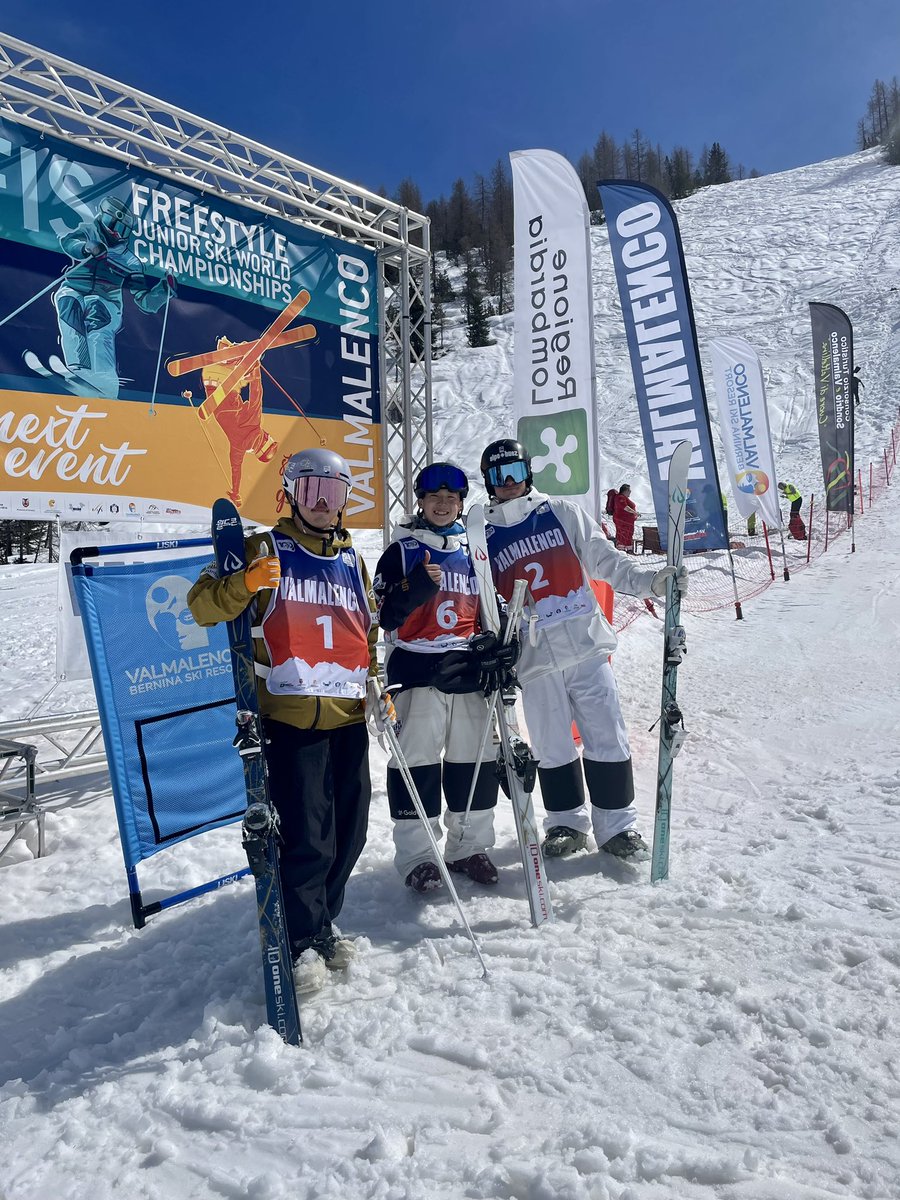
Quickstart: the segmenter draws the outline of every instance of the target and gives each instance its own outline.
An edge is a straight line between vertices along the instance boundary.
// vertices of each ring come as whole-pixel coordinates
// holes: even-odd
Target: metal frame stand
[[[430,220],[392,201],[154,97],[8,35],[0,33],[0,116],[31,128],[256,210],[363,246],[377,253],[379,266],[380,354],[384,442],[385,541],[392,523],[411,507],[414,476],[432,453]]]
[[[6,34],[0,33],[0,117],[132,166],[272,216],[363,246],[377,254],[380,310],[379,347],[382,398],[384,543],[388,542],[393,523],[412,508],[414,476],[432,454],[431,253],[429,219],[383,197],[138,90]],[[83,770],[90,769],[82,747],[73,753]],[[75,774],[78,762],[66,759],[63,773]],[[57,721],[83,718],[87,714],[64,714]],[[16,731],[32,734],[28,721]]]
[[[23,768],[16,781],[21,784],[21,792],[15,793],[4,788],[0,790],[0,829],[13,828],[13,833],[0,850],[1,861],[15,841],[26,832],[30,821],[35,821],[37,828],[37,857],[42,857],[44,852],[44,812],[37,803],[35,793],[35,771],[36,749],[32,744],[0,738],[0,759],[4,760],[4,770],[8,761],[21,759]]]

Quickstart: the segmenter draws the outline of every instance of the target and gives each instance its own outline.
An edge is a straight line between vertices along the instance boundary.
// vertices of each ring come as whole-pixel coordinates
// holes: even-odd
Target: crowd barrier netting
[[[744,521],[730,527],[731,562],[727,552],[719,551],[689,555],[686,560],[690,574],[690,592],[681,604],[684,612],[699,614],[735,606],[730,566],[733,562],[739,600],[743,602],[760,595],[776,581],[781,582],[785,565],[791,576],[803,571],[834,545],[844,545],[850,529],[844,513],[826,513],[822,496],[814,495],[804,499],[802,513],[807,535],[803,541],[792,538],[785,527],[785,554],[783,559],[779,531],[768,531],[768,547],[762,525],[758,522],[756,535],[748,536]],[[890,433],[886,448],[866,466],[858,469],[855,502],[857,530],[864,526],[865,514],[878,503],[894,480],[897,452],[900,447],[900,422],[899,418]],[[613,624],[618,634],[648,610],[643,600],[623,595],[616,595]],[[647,565],[662,565],[665,560],[660,555],[640,555]]]

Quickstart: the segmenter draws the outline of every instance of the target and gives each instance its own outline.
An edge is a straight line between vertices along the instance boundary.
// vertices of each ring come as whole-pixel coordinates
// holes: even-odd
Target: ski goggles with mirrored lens
[[[438,491],[442,489],[457,493],[464,498],[468,490],[468,478],[462,470],[449,464],[433,464],[423,469],[418,480],[418,490],[421,495]]]
[[[503,487],[509,480],[513,483],[520,483],[527,480],[529,472],[528,464],[522,461],[515,461],[508,463],[489,467],[486,472],[486,482],[494,487]]]
[[[292,493],[295,503],[306,508],[315,509],[322,500],[329,511],[336,511],[342,509],[346,503],[349,492],[348,484],[340,479],[332,477],[302,476],[291,482]]]

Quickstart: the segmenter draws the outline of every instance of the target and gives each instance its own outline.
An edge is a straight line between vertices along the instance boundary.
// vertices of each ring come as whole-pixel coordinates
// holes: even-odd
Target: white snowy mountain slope
[[[37,861],[19,844],[0,867],[0,1197],[155,1200],[479,1200],[888,1200],[900,1195],[900,1060],[896,1020],[900,974],[900,690],[900,478],[858,522],[856,554],[843,536],[805,572],[752,600],[739,624],[729,610],[686,617],[690,651],[678,685],[691,737],[676,764],[670,881],[651,888],[648,867],[601,861],[595,850],[549,866],[557,921],[537,934],[529,926],[510,811],[500,802],[497,889],[460,889],[491,972],[485,982],[448,902],[409,895],[393,870],[382,751],[374,742],[371,837],[348,891],[342,926],[362,941],[357,961],[301,1006],[306,1045],[288,1049],[265,1025],[252,886],[245,882],[154,918],[142,932],[132,930],[109,785],[101,776],[52,791],[48,854]],[[705,191],[678,206],[701,339],[724,332],[746,335],[763,355],[782,475],[821,492],[812,404],[808,299],[838,302],[853,318],[866,387],[858,432],[861,463],[881,448],[896,414],[900,174],[867,154]],[[485,441],[509,429],[510,318],[496,319],[497,347],[454,350],[437,363],[437,445],[473,470]],[[3,717],[25,714],[54,681],[55,568],[0,567]],[[632,479],[639,506],[650,501],[604,231],[593,234],[604,486]],[[642,616],[624,633],[615,662],[633,745],[642,828],[651,831],[660,653],[659,622]],[[234,827],[164,852],[141,869],[147,898],[221,874],[242,857]],[[84,688],[54,694],[56,708],[81,707]]]

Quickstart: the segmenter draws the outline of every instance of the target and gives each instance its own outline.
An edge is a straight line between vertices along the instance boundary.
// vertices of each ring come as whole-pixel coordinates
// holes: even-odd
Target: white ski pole
[[[389,746],[402,775],[415,810],[422,823],[431,844],[437,866],[447,889],[454,903],[464,928],[470,939],[483,971],[483,978],[488,978],[488,970],[476,938],[465,915],[457,892],[444,860],[437,840],[428,818],[409,766],[401,749],[393,721],[387,717],[384,722],[384,731]],[[379,680],[373,679],[374,684],[380,698],[384,693]]]
[[[497,703],[500,694],[498,689],[491,696],[484,728],[479,746],[466,806],[461,821],[461,833],[467,827],[488,734],[492,727]],[[527,586],[526,581],[519,579],[514,585],[513,595],[507,611],[507,623],[502,644],[507,645],[516,634],[524,603]]]

